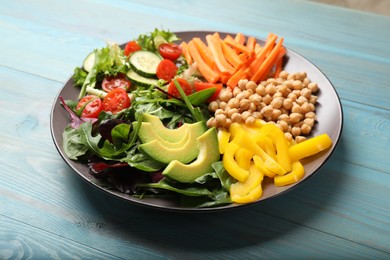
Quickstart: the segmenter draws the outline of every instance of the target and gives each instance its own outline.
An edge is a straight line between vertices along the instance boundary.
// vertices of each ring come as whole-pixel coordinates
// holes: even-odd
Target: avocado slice
[[[162,174],[167,177],[183,183],[192,183],[198,178],[205,174],[213,171],[212,164],[220,160],[220,156],[218,143],[217,132],[215,128],[210,128],[203,134],[197,138],[199,149],[199,153],[196,160],[189,164],[185,164],[177,160],[172,160],[169,164],[165,169]]]
[[[172,160],[177,160],[183,163],[187,163],[195,159],[199,153],[199,149],[197,143],[197,138],[202,135],[205,131],[206,127],[204,122],[197,122],[193,124],[188,124],[187,133],[187,138],[184,139],[184,141],[180,141],[176,143],[170,143],[170,144],[166,141],[162,141],[161,136],[154,139],[148,142],[139,145],[138,148],[147,154],[152,158],[162,163],[169,164]],[[153,130],[155,133],[160,134],[160,127]],[[171,130],[173,135],[176,131]]]
[[[159,134],[160,129],[158,127],[160,125],[157,125],[157,128],[155,126],[148,122],[142,122],[139,133],[139,137],[142,143],[147,143],[151,141],[156,140],[164,146],[168,147],[169,148],[179,148],[184,146],[187,141],[189,137],[189,129],[187,126],[184,132],[184,136],[176,142],[171,142],[163,139]],[[202,125],[199,126],[203,129]]]
[[[173,129],[172,129],[165,127],[159,117],[151,114],[146,113],[144,114],[143,115],[143,121],[151,123],[155,129],[155,131],[162,139],[167,141],[170,142],[177,142],[181,140],[186,134],[187,129],[190,124],[184,123],[181,127]],[[206,131],[206,128],[204,128],[204,131]]]

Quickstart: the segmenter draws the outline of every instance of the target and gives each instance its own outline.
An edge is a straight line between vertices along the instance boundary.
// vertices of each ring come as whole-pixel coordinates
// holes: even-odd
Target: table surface
[[[293,258],[343,258],[390,259],[390,168],[389,164],[390,126],[390,29],[390,17],[382,16],[303,1],[286,1],[224,0],[206,1],[171,0],[167,1],[82,0],[52,1],[43,0],[37,1],[2,1],[0,12],[0,112],[0,259],[94,258],[99,259],[219,258],[224,259]],[[212,31],[238,32],[264,39],[270,31],[283,36],[287,47],[299,53],[317,65],[333,83],[340,97],[344,115],[344,126],[340,142],[332,157],[320,171],[303,185],[270,201],[239,209],[208,214],[187,214],[161,211],[142,207],[109,196],[81,179],[61,158],[54,145],[50,131],[50,112],[57,93],[89,51],[105,45],[106,39],[122,43],[157,27],[177,31],[207,30]]]

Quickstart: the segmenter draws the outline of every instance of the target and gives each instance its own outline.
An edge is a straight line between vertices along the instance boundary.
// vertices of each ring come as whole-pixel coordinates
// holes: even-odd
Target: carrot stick
[[[246,46],[253,51],[255,50],[256,39],[253,37],[248,37],[247,41]]]
[[[218,33],[214,33],[213,35],[207,35],[206,38],[207,43],[214,58],[216,64],[219,70],[223,73],[228,72],[226,73],[232,74],[236,71],[235,70],[226,60],[223,54],[221,45],[221,41],[220,37]]]
[[[188,64],[191,65],[193,62],[192,58],[188,50],[188,46],[186,42],[182,41],[184,42],[181,42],[180,46],[182,50],[183,55]]]
[[[241,79],[245,79],[247,75],[246,68],[247,67],[243,66],[232,75],[227,82],[226,85],[232,89],[233,90],[238,84],[238,83]]]
[[[265,45],[257,55],[255,60],[250,66],[250,70],[251,74],[255,74],[259,69],[261,65],[270,51],[271,51],[275,44],[277,37],[277,36],[273,34],[269,34],[269,35],[267,38]]]
[[[286,49],[283,47],[282,47],[279,52],[278,57],[275,63],[275,67],[274,78],[277,78],[282,70],[283,64],[283,58],[286,53]]]
[[[251,78],[251,80],[257,83],[258,82],[264,78],[269,72],[273,65],[274,65],[277,58],[280,50],[283,46],[282,43],[283,45],[284,38],[280,38],[278,42],[269,54],[256,72]]]
[[[190,55],[191,53],[192,58],[197,65],[198,69],[202,75],[208,82],[215,83],[219,80],[219,74],[216,72],[211,68],[209,66],[203,59],[201,55],[196,47],[192,41],[191,40],[188,44],[188,48]]]
[[[223,41],[221,41],[221,45],[223,53],[224,54],[227,61],[236,69],[237,69],[242,66],[244,62],[240,58],[234,50]]]
[[[228,45],[241,52],[242,52],[250,54],[252,53],[252,50],[246,46],[242,44],[236,42],[230,35],[226,36],[224,40]]]
[[[236,42],[242,45],[244,45],[245,41],[245,36],[241,33],[237,33],[234,39]]]
[[[203,59],[211,68],[215,68],[216,66],[216,65],[211,52],[209,48],[207,46],[200,38],[196,37],[192,39],[192,40],[194,44],[198,50]]]

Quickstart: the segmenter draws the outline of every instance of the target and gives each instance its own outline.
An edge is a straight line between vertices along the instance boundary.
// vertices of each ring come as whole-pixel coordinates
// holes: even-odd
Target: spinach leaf
[[[80,157],[84,155],[88,152],[88,146],[86,146],[82,140],[79,130],[68,125],[64,130],[63,135],[63,148],[66,155],[72,160],[76,160]]]

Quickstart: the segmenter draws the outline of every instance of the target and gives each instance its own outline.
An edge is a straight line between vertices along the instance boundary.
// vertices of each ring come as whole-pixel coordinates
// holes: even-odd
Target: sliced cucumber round
[[[129,61],[132,68],[135,72],[142,76],[147,77],[155,77],[156,75],[157,67],[161,61],[161,58],[156,54],[152,52],[148,51],[141,50],[133,53],[130,57]]]
[[[131,71],[128,71],[127,76],[133,83],[137,85],[146,87],[153,86],[157,85],[158,81],[157,79],[143,77],[133,70],[129,70]]]
[[[83,67],[85,71],[90,72],[92,70],[95,60],[95,53],[94,51],[87,55],[88,56],[84,59],[83,63]]]

